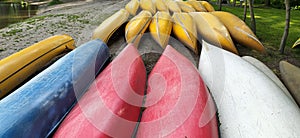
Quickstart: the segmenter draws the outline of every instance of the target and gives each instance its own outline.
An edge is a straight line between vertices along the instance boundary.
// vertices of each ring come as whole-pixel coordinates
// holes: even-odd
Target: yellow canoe
[[[182,12],[195,12],[195,9],[190,5],[186,2],[184,1],[177,1],[177,3],[181,9]]]
[[[296,46],[300,45],[300,38],[293,44],[292,48],[295,48]]]
[[[128,11],[124,9],[120,9],[120,10],[102,22],[94,31],[92,37],[92,39],[100,39],[104,42],[107,43],[112,34],[124,23],[126,22],[129,16],[129,12]]]
[[[163,0],[153,0],[153,1],[155,4],[157,11],[162,11],[169,12],[169,11],[167,6]]]
[[[137,11],[139,7],[139,1],[137,0],[131,0],[130,2],[126,4],[125,8],[131,15],[135,16]]]
[[[48,38],[37,43],[7,57],[1,60],[0,61],[0,99],[6,95],[19,85],[29,77],[35,73],[40,70],[55,57],[61,54],[67,50],[71,50],[75,48],[74,43],[74,39],[67,35],[57,35]]]
[[[209,2],[205,1],[199,1],[205,8],[208,12],[212,12],[215,11],[215,10],[211,4]]]
[[[156,8],[153,2],[151,1],[153,0],[140,0],[140,5],[141,9],[149,11],[153,14],[157,13],[156,12]]]
[[[160,12],[158,11],[154,16],[149,26],[149,30],[152,36],[157,43],[163,48],[165,48],[167,46],[172,29],[172,19],[168,12]]]
[[[178,39],[182,42],[195,53],[198,54],[197,41],[197,33],[196,26],[191,16],[187,13],[174,13],[172,17],[173,21],[173,32]]]
[[[265,51],[265,49],[261,42],[260,42],[256,36],[252,31],[246,24],[244,24],[246,23],[236,16],[230,13],[226,12],[223,12],[218,11],[214,12],[211,12],[211,15],[212,14],[218,18],[226,27],[230,33],[231,37],[238,43],[247,47],[254,49],[258,51],[263,52]]]
[[[218,18],[211,14],[207,12],[192,12],[194,13],[190,13],[196,23],[197,28],[198,32],[204,40],[211,43],[215,45],[223,48],[233,53],[238,54],[238,52],[232,40],[228,31],[224,25],[218,20]]]
[[[181,12],[181,8],[179,6],[175,1],[171,0],[165,0],[165,4],[166,4],[169,10],[170,11],[174,13],[179,12]]]
[[[138,46],[139,42],[143,34],[146,30],[148,27],[150,23],[152,18],[152,14],[148,11],[144,10],[142,11],[128,22],[125,29],[125,34],[126,42],[129,43],[134,43],[137,48]]]
[[[202,5],[200,1],[187,1],[187,3],[193,7],[196,11],[201,12],[207,12],[206,8]]]

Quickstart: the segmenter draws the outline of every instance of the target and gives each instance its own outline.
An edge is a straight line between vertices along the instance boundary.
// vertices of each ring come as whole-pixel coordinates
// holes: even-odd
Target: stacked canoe
[[[9,95],[0,101],[0,137],[148,137],[206,137],[210,138],[225,137],[288,137],[299,136],[300,122],[300,111],[296,103],[299,103],[299,92],[290,94],[289,90],[298,90],[299,86],[292,84],[286,88],[271,70],[254,58],[236,56],[239,52],[235,45],[240,44],[261,52],[266,51],[262,44],[248,26],[232,13],[215,11],[212,5],[205,1],[143,0],[131,0],[128,4],[101,23],[93,32],[92,40],[75,49],[74,41],[69,35],[60,35],[51,37],[6,58],[0,61],[0,96]],[[140,54],[137,49],[143,36],[148,30],[152,37],[164,50],[156,64],[147,78],[145,66]],[[125,39],[128,44],[116,58],[105,67],[109,57],[109,49],[106,44],[114,33],[125,23]],[[198,71],[189,60],[169,45],[169,39],[173,35],[192,52],[197,55],[201,52]],[[70,52],[54,63],[50,61],[65,51]],[[43,69],[47,63],[52,65],[34,77],[32,75]],[[299,68],[293,67],[299,75]],[[281,66],[285,72],[285,62]],[[293,79],[295,75],[285,75]],[[198,47],[201,42],[202,48]]]
[[[133,16],[127,24],[125,31],[126,32],[125,36],[127,43],[133,42],[137,47],[141,37],[149,26],[149,31],[153,37],[154,40],[164,49],[168,43],[172,31],[175,37],[182,42],[185,46],[195,53],[198,54],[200,48],[198,48],[198,42],[202,43],[202,39],[216,46],[221,47],[233,53],[238,54],[238,51],[235,45],[240,44],[263,53],[266,49],[248,26],[240,19],[231,13],[225,12],[215,11],[212,5],[205,1],[198,1],[194,0],[186,1],[162,0],[131,0],[124,8]],[[110,30],[115,30],[118,26],[112,26]],[[117,23],[121,19],[117,19]]]

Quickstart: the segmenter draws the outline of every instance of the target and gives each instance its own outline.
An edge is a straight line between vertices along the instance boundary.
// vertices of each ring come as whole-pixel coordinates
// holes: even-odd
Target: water
[[[9,25],[10,24],[21,21],[34,15],[35,15],[38,9],[38,6],[36,5],[30,5],[28,2],[27,4],[25,3],[21,4],[21,2],[1,2],[0,0],[0,29],[5,27]]]

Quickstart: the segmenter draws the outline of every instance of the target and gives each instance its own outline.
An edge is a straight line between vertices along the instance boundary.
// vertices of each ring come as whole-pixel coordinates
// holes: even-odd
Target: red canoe
[[[137,137],[186,137],[190,138],[194,137],[213,138],[218,137],[218,131],[215,107],[214,103],[206,87],[197,70],[191,62],[170,46],[167,47],[150,74],[148,80],[148,85],[147,96],[145,106],[147,107],[142,116],[141,122],[138,129]]]
[[[146,71],[142,60],[137,50],[134,46],[129,44],[105,69],[95,80],[85,95],[80,100],[76,106],[75,106],[62,123],[54,135],[54,137],[81,137],[85,138],[94,137],[131,137],[134,131],[140,112],[144,93],[146,78]]]

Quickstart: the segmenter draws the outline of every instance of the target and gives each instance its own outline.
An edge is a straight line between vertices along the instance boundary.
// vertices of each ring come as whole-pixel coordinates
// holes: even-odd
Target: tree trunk
[[[270,4],[271,1],[269,0],[265,0],[265,6],[266,6],[270,7],[271,3]]]
[[[222,0],[219,0],[219,11],[223,10],[222,9]]]
[[[253,8],[253,4],[254,0],[249,0],[249,7],[251,18],[251,27],[254,34],[256,34],[256,24],[254,12]]]
[[[281,54],[285,53],[284,52],[284,50],[286,43],[287,37],[288,37],[290,22],[290,0],[285,0],[286,14],[286,20],[284,32],[282,37],[280,45],[280,49],[279,49]]]
[[[249,0],[245,0],[244,12],[243,21],[246,22],[247,8],[247,1]]]
[[[233,7],[237,6],[236,5],[236,0],[233,0]]]

